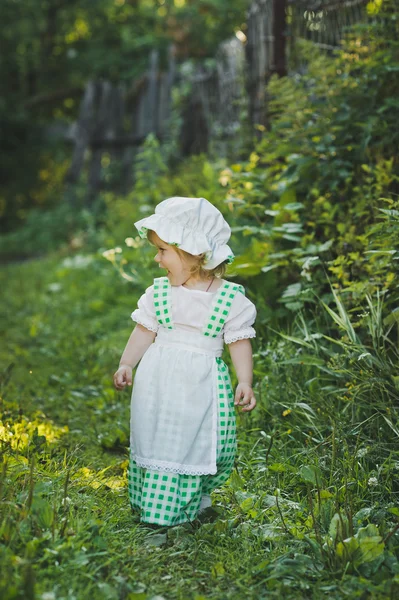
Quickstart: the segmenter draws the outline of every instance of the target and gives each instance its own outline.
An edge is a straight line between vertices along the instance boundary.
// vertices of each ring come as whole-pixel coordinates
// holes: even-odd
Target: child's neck
[[[213,283],[216,278],[214,277],[209,277],[205,279],[196,278],[194,277],[189,277],[182,285],[187,288],[199,290],[203,291],[207,291],[211,288]]]

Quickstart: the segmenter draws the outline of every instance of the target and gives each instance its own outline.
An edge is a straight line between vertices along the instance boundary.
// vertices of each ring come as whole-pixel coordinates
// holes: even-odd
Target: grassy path
[[[1,599],[130,599],[188,599],[293,598],[392,597],[393,584],[366,581],[356,575],[324,570],[321,561],[315,560],[299,532],[311,518],[301,502],[306,496],[306,484],[293,486],[293,475],[303,462],[303,450],[281,446],[274,457],[269,434],[260,432],[259,423],[239,418],[240,442],[237,470],[228,486],[214,494],[222,515],[217,521],[192,529],[179,526],[170,530],[166,544],[152,531],[135,520],[128,503],[126,482],[129,406],[129,395],[114,392],[111,377],[131,328],[129,316],[141,291],[134,289],[98,258],[72,259],[53,258],[4,268],[0,272],[0,286],[3,291],[3,339],[0,350],[2,422],[0,436],[4,464],[1,480],[2,507],[0,521],[0,595]],[[274,467],[267,475],[264,461],[271,450]],[[278,485],[285,491],[277,505],[273,491]]]

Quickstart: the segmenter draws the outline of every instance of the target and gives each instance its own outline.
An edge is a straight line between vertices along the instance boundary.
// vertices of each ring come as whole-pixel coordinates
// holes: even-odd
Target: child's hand
[[[115,388],[118,390],[122,390],[128,385],[132,385],[132,368],[127,365],[121,365],[115,373],[113,379]]]
[[[256,405],[256,400],[252,388],[249,384],[245,383],[239,383],[236,389],[234,405],[243,406],[242,411],[248,412],[254,409]]]

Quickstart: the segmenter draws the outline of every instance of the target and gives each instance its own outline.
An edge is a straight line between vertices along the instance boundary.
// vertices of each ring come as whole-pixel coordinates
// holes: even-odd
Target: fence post
[[[248,39],[247,46],[248,78],[248,85],[250,121],[253,125],[260,125],[267,126],[267,91],[266,86],[271,74],[276,73],[281,76],[286,75],[286,16],[287,0],[253,0],[248,13]]]
[[[157,114],[158,118],[157,123],[157,134],[161,137],[168,133],[168,130],[170,126],[169,121],[171,113],[171,109],[172,87],[174,83],[176,66],[175,59],[175,49],[172,43],[168,50],[168,72],[160,74],[158,102],[158,109]]]
[[[286,62],[286,18],[287,0],[274,0],[273,15],[273,25],[274,47],[274,72],[281,76],[279,77],[287,75]]]
[[[274,62],[274,48],[273,25],[274,0],[254,0],[251,5],[248,14],[248,28],[246,52],[246,57],[248,65],[248,76],[247,81],[249,101],[249,114],[250,122],[254,125],[261,125],[265,126],[267,124],[266,95],[266,84],[270,75],[271,69]]]

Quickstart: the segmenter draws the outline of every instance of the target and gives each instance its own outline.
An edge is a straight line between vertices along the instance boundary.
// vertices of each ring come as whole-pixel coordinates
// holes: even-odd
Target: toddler
[[[222,279],[227,266],[235,257],[227,244],[231,231],[219,210],[204,198],[171,197],[157,205],[155,213],[135,223],[141,237],[146,237],[157,249],[155,260],[167,274],[155,279],[138,301],[138,308],[130,315],[137,324],[129,339],[114,377],[114,385],[119,391],[132,383],[132,371],[137,365],[131,399],[130,452],[128,486],[131,505],[140,511],[141,522],[170,526],[194,520],[200,512],[211,505],[210,492],[227,480],[233,468],[236,446],[236,428],[234,406],[239,405],[243,411],[251,411],[256,404],[252,386],[252,351],[250,339],[256,336],[253,326],[256,315],[255,305],[245,297],[243,286]],[[224,342],[228,345],[238,382],[234,395],[228,370],[221,358]]]

